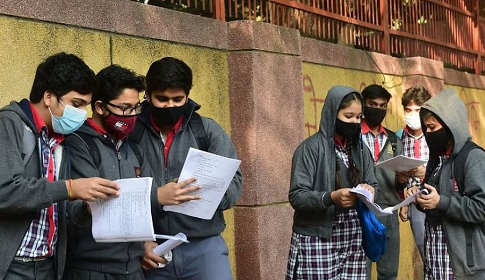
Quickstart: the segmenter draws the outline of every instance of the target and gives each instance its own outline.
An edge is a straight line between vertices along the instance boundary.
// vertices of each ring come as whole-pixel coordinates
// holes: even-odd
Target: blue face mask
[[[59,101],[65,108],[62,116],[60,117],[53,115],[49,107],[49,110],[51,114],[53,131],[60,134],[69,134],[74,132],[81,127],[85,120],[87,115],[87,111],[82,109],[76,108],[70,105],[66,105],[59,100]]]

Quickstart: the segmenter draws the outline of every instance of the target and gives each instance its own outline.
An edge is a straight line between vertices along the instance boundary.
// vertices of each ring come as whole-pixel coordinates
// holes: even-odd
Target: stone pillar
[[[300,36],[297,30],[287,29],[268,24],[248,21],[228,22],[229,47],[228,56],[232,138],[242,163],[242,170],[244,177],[244,192],[235,209],[235,226],[236,268],[238,280],[271,279],[279,280],[284,278],[290,241],[293,210],[287,202],[292,155],[295,149],[304,138],[304,125]]]

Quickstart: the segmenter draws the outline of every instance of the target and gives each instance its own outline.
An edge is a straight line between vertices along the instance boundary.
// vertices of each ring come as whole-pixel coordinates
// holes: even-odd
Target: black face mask
[[[378,108],[364,106],[364,113],[365,121],[372,127],[374,127],[379,126],[382,122],[386,115],[386,110]]]
[[[425,132],[424,134],[429,150],[430,150],[430,154],[435,155],[442,155],[446,153],[447,146],[452,138],[452,136],[450,132],[446,129],[442,128],[434,132]]]
[[[335,126],[336,133],[343,137],[348,139],[355,135],[359,130],[360,132],[361,127],[360,123],[352,123],[344,122],[337,118],[336,121],[336,128]]]
[[[188,109],[189,108],[188,103],[186,103],[182,106],[177,107],[173,107],[159,108],[152,105],[151,106],[152,114],[156,123],[162,125],[169,126],[173,126]]]

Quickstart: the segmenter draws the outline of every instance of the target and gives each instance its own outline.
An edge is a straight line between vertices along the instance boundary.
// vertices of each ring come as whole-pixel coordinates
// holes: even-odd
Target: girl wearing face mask
[[[430,158],[427,166],[424,186],[430,194],[420,194],[416,200],[419,209],[426,214],[425,227],[425,279],[485,279],[485,257],[483,253],[485,246],[485,233],[484,229],[485,217],[485,152],[479,149],[473,149],[468,154],[464,166],[454,166],[454,160],[467,141],[471,139],[468,129],[468,114],[465,106],[452,89],[443,91],[423,104],[420,114],[426,139],[430,153]],[[455,168],[463,168],[464,183],[461,187],[464,193],[460,193],[454,174]],[[411,195],[417,191],[417,186],[408,191]]]
[[[329,91],[322,112],[319,132],[304,141],[296,150],[293,157],[289,201],[295,210],[292,237],[286,279],[366,279],[366,257],[362,247],[362,232],[355,208],[355,197],[348,189],[360,184],[373,193],[377,184],[373,170],[373,160],[368,150],[362,148],[360,140],[360,127],[363,105],[362,96],[353,89],[343,86],[334,86]]]

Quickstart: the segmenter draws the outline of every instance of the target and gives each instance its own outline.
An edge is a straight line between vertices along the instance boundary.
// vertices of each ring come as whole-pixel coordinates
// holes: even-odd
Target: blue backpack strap
[[[404,133],[404,129],[399,129],[401,130],[396,131],[396,133],[395,133],[398,138],[401,139],[402,139],[402,137]]]

